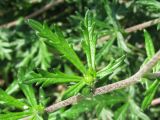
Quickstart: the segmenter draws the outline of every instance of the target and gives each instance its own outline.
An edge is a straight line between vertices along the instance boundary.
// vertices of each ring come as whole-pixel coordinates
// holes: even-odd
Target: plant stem
[[[136,83],[140,82],[140,78],[147,74],[160,59],[160,49],[152,58],[151,60],[140,68],[139,71],[130,77],[128,78],[115,83],[107,85],[97,88],[96,89],[94,93],[94,96],[101,95],[99,94],[104,94],[112,91],[126,87],[127,87]],[[52,112],[66,106],[76,103],[81,100],[85,98],[80,95],[75,95],[77,96],[73,96],[63,101],[61,101],[50,106],[45,108],[45,111],[48,112]],[[156,75],[154,76],[153,74],[149,76],[159,77],[159,72],[157,73],[153,73]]]
[[[157,99],[152,100],[151,105],[154,106],[159,105],[160,103],[160,98],[155,98]]]
[[[142,30],[146,28],[154,25],[160,23],[160,18],[158,18],[153,20],[152,20],[139,24],[125,29],[125,32],[128,33],[135,32],[139,30]],[[106,36],[101,36],[103,37],[99,38],[97,42],[99,43],[103,43],[111,37],[110,35],[104,35]]]
[[[34,12],[29,15],[25,16],[24,19],[29,19],[35,17],[48,10],[54,6],[55,6],[65,1],[63,0],[55,0],[57,1],[53,0],[51,2],[45,5],[45,6],[38,10]],[[15,21],[11,21],[11,22],[0,25],[0,28],[9,28],[17,25],[17,22],[20,20],[13,20]]]

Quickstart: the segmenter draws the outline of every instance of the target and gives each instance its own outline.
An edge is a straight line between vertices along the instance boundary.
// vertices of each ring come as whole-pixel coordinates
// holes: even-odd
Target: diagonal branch
[[[155,98],[157,99],[154,99],[151,103],[152,106],[155,106],[160,104],[160,98]]]
[[[139,24],[125,29],[125,32],[128,33],[136,32],[136,31],[145,29],[146,28],[154,25],[160,23],[160,18],[158,18],[153,20],[152,20]],[[102,36],[102,37],[98,39],[98,43],[105,43],[103,42],[107,40],[112,36],[108,35],[104,35],[106,36]]]
[[[115,83],[103,86],[96,89],[94,93],[94,96],[107,93],[115,90],[130,86],[131,85],[135,84],[139,82],[140,82],[140,78],[142,77],[150,71],[153,67],[160,59],[160,49],[152,58],[151,60],[140,68],[139,71],[132,76],[128,78]],[[81,100],[85,98],[80,95],[75,95],[77,96],[73,96],[65,100],[54,104],[50,106],[45,108],[45,111],[48,112],[52,112],[66,106],[76,103]],[[160,76],[159,73],[155,73],[155,76],[159,77]],[[152,76],[153,78],[153,75]]]
[[[65,0],[55,0],[57,1],[53,0],[51,2],[45,5],[45,6],[38,10],[34,12],[29,15],[28,15],[23,18],[27,19],[35,17],[48,10],[54,6],[55,6],[63,2]],[[17,25],[18,20],[13,20],[15,21],[12,21],[8,23],[1,25],[0,24],[0,28],[9,28]]]

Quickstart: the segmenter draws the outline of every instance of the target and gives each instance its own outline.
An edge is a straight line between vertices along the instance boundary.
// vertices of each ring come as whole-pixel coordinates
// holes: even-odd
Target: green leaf
[[[105,107],[114,105],[125,100],[124,95],[123,97],[115,95],[116,96],[110,95],[100,95],[95,97],[94,97],[90,99],[88,99],[81,101],[74,105],[69,109],[62,113],[62,117],[63,116],[69,119],[75,119],[82,113],[97,110],[95,109],[99,106],[103,107],[101,109],[102,111],[104,107],[105,109]]]
[[[45,42],[49,44],[55,48],[61,53],[74,65],[75,65],[76,68],[84,74],[86,73],[86,70],[84,66],[77,55],[74,51],[69,45],[65,39],[62,33],[56,25],[54,28],[54,32],[52,32],[46,24],[43,24],[43,25],[38,22],[34,20],[29,19],[27,22],[33,29],[37,31],[40,36],[47,39]]]
[[[16,91],[20,90],[19,89],[18,81],[16,80],[14,80],[7,88],[5,91],[6,91],[6,93],[10,95]]]
[[[146,50],[147,54],[147,56],[150,60],[152,58],[155,53],[154,45],[153,44],[152,39],[148,32],[145,30],[144,31],[145,45]]]
[[[146,114],[142,112],[140,108],[133,100],[129,100],[130,108],[131,113],[133,113],[135,117],[137,117],[141,119],[142,120],[150,120],[150,119]]]
[[[125,56],[125,55],[121,57],[116,60],[112,60],[108,65],[101,70],[97,72],[97,77],[101,78],[100,79],[106,76],[107,75],[111,74],[112,73],[124,62]]]
[[[7,106],[14,107],[22,109],[27,109],[28,107],[25,103],[21,102],[15,98],[9,95],[4,91],[0,88],[0,104],[9,105]]]
[[[18,72],[18,79],[19,85],[27,99],[29,104],[33,107],[37,105],[37,103],[34,90],[32,86],[33,85],[28,85],[24,84],[25,76],[26,68],[20,68]]]
[[[93,19],[92,14],[88,11],[87,10],[84,20],[84,24],[83,22],[81,29],[82,27],[83,37],[84,37],[82,43],[83,50],[85,51],[87,59],[87,62],[89,69],[95,71],[95,60],[96,46],[97,36],[95,32],[94,31],[95,27],[95,23]]]
[[[160,83],[159,80],[155,80],[152,84],[151,86],[150,84],[148,91],[147,89],[146,94],[144,99],[142,103],[142,107],[141,105],[142,109],[144,109],[148,108],[148,107],[150,104],[152,100],[153,99],[156,92]]]
[[[158,24],[157,25],[157,31],[159,31],[160,29],[160,23]]]
[[[151,104],[152,99],[153,99],[156,92],[160,83],[159,80],[155,80],[149,87],[146,92],[145,97],[142,103],[142,109],[147,109],[150,104]],[[144,29],[145,44],[146,51],[147,55],[147,57],[145,61],[147,61],[151,59],[154,55],[155,53],[155,49],[153,44],[152,39],[149,33],[145,30]],[[153,67],[153,71],[156,72],[159,70],[159,63],[160,65],[159,61],[155,67]],[[147,80],[146,82],[148,82]]]
[[[118,46],[124,50],[125,51],[129,53],[131,53],[131,51],[127,46],[127,44],[126,44],[123,36],[121,32],[117,32],[117,34]]]
[[[28,111],[23,111],[25,112],[15,112],[4,114],[0,114],[0,120],[19,120],[23,118],[28,117],[32,115],[32,112]]]
[[[43,120],[43,118],[37,114],[33,116],[30,120]]]
[[[154,12],[154,13],[158,12],[159,14],[160,8],[160,2],[156,0],[140,0],[136,1],[136,4],[141,7],[141,6],[146,8],[149,12]]]
[[[26,79],[25,83],[39,83],[37,84],[44,83],[41,85],[46,86],[53,84],[65,83],[74,82],[78,82],[82,80],[82,77],[81,77],[74,75],[65,74],[60,72],[54,73],[47,72],[45,71],[41,71],[40,73],[30,72],[26,77],[27,81]]]
[[[38,48],[38,53],[36,57],[35,56],[35,60],[36,66],[40,65],[41,69],[44,69],[45,70],[50,67],[51,59],[51,53],[49,53],[46,45],[42,39],[39,39],[38,46],[37,44]]]
[[[6,58],[9,60],[11,60],[11,53],[12,51],[10,47],[11,47],[11,46],[8,41],[3,40],[2,41],[0,37],[0,60],[4,60]]]
[[[72,96],[77,94],[85,85],[85,82],[83,81],[79,81],[81,82],[74,84],[76,85],[73,85],[66,90],[63,95],[62,99],[66,99]]]
[[[111,48],[111,47],[113,44],[115,37],[113,37],[113,39],[106,41],[106,43],[104,45],[99,51],[96,56],[96,63],[98,63],[103,55],[109,53],[109,51]]]
[[[20,88],[21,88],[29,103],[32,107],[36,106],[37,104],[37,103],[34,90],[32,86],[30,85],[26,85],[20,84]]]
[[[118,109],[115,113],[114,116],[115,120],[125,120],[127,115],[127,112],[129,107],[129,103],[128,102],[126,103],[122,106],[119,108]]]
[[[39,90],[39,104],[43,106],[47,106],[46,105],[50,99],[51,98],[47,97],[47,95],[42,87],[40,87]]]
[[[24,54],[26,54],[22,61],[17,65],[18,68],[23,67],[29,65],[29,64],[33,59],[34,56],[37,51],[37,47],[38,47],[36,43],[34,44],[33,44],[32,48],[30,50],[26,51],[26,53]]]
[[[106,109],[104,107],[101,111],[101,112],[98,118],[101,120],[108,120],[106,119],[110,120],[113,120],[113,114],[111,110],[110,109]]]
[[[35,30],[40,31],[38,32],[42,31],[43,26],[40,22],[30,19],[28,19],[27,23]]]
[[[116,19],[116,15],[113,11],[111,7],[111,5],[110,5],[108,0],[103,0],[104,4],[105,12],[107,13],[109,20],[107,20],[111,23],[115,30],[118,30],[119,26]]]

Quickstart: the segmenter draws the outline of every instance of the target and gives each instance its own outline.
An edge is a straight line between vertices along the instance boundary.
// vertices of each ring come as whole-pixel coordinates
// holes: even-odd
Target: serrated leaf
[[[0,120],[20,120],[21,119],[29,116],[32,115],[32,112],[28,111],[23,111],[25,112],[13,112],[5,114],[0,114]]]
[[[27,22],[34,30],[41,31],[42,31],[43,26],[40,22],[30,19],[29,18]]]
[[[75,65],[76,68],[84,74],[86,73],[86,70],[84,66],[77,55],[74,51],[69,45],[65,39],[62,33],[57,26],[54,27],[54,31],[53,33],[46,24],[43,24],[43,25],[38,22],[34,20],[29,19],[27,22],[33,29],[37,31],[40,36],[47,39],[45,42],[49,44],[55,48],[61,53],[74,65]]]
[[[124,62],[125,56],[125,55],[121,57],[116,60],[111,61],[108,65],[101,70],[97,72],[97,77],[101,78],[100,79],[106,76],[107,75],[111,74],[113,72]]]
[[[15,107],[21,109],[27,109],[28,107],[25,103],[21,102],[15,98],[9,95],[3,90],[0,88],[0,104],[2,104],[7,105],[11,107]]]
[[[95,23],[93,19],[92,14],[88,11],[87,10],[84,20],[84,24],[83,22],[81,29],[82,27],[83,37],[84,37],[82,43],[83,50],[85,51],[87,59],[87,62],[89,69],[94,70],[95,70],[95,60],[96,46],[97,36],[94,29],[95,29]]]
[[[148,108],[148,107],[152,101],[152,99],[153,99],[159,85],[160,84],[159,80],[155,80],[152,84],[151,86],[150,84],[148,91],[147,89],[146,94],[144,99],[142,103],[142,107],[141,105],[142,109],[144,109]]]
[[[31,73],[26,76],[27,81],[26,79],[25,83],[38,83],[38,84],[42,83],[43,86],[47,86],[53,84],[65,83],[74,82],[78,82],[82,80],[82,77],[77,76],[75,75],[71,75],[58,72],[56,73],[52,73],[44,71],[39,72],[41,73],[29,72]]]

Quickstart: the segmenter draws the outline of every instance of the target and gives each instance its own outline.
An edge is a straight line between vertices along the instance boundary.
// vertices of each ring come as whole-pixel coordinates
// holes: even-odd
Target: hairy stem
[[[127,87],[134,84],[139,82],[141,77],[142,77],[147,74],[160,59],[160,49],[152,58],[151,60],[140,68],[139,71],[132,76],[128,78],[112,84],[107,85],[97,88],[96,89],[94,92],[94,96],[107,93],[112,91],[126,87]],[[54,104],[50,106],[45,109],[46,112],[52,112],[66,106],[76,103],[81,100],[83,99],[83,97],[79,95],[75,95],[77,96],[73,96],[65,100]],[[159,77],[159,73],[155,73],[154,72],[155,76],[153,74],[149,76]]]

